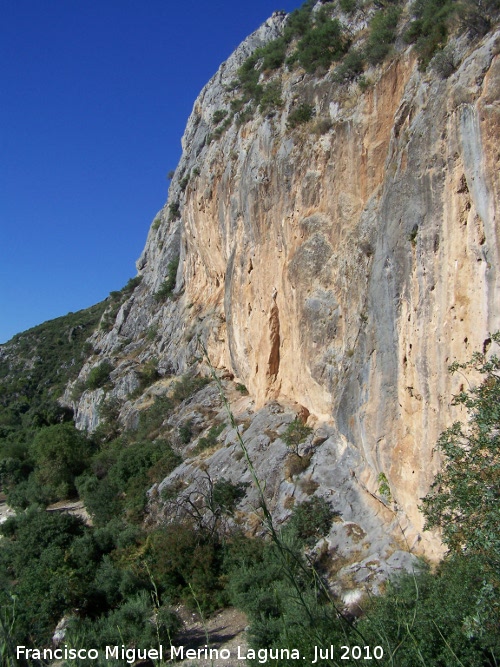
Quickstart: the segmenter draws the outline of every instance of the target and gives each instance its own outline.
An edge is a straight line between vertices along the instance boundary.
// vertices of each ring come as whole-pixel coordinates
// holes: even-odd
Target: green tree
[[[44,428],[38,431],[30,447],[30,452],[35,464],[35,474],[37,482],[48,489],[51,499],[64,499],[75,493],[74,478],[83,472],[89,460],[92,450],[92,445],[82,432],[77,431],[73,424],[67,422]]]
[[[98,365],[93,368],[90,372],[87,379],[86,385],[88,389],[94,390],[102,387],[109,382],[110,377],[113,367],[109,361],[105,360]]]
[[[468,424],[456,422],[440,436],[437,447],[444,457],[443,467],[436,477],[429,493],[423,500],[422,510],[426,518],[426,528],[439,527],[442,531],[442,538],[448,549],[451,557],[472,559],[481,565],[482,577],[475,608],[470,609],[465,629],[469,636],[492,638],[498,635],[500,624],[500,402],[500,358],[494,354],[488,358],[485,352],[477,352],[468,363],[455,363],[450,368],[451,372],[474,371],[482,378],[479,384],[459,393],[453,400],[453,405],[462,405],[468,410],[470,417]],[[496,344],[500,343],[500,331],[491,337]]]
[[[483,353],[476,353],[469,362],[463,364],[455,363],[450,367],[451,373],[463,370],[474,370],[483,377],[478,385],[460,393],[453,399],[453,405],[462,405],[469,411],[470,419],[467,425],[456,422],[440,436],[437,447],[444,457],[443,467],[436,477],[429,493],[423,500],[422,510],[426,518],[426,528],[441,527],[444,542],[452,553],[478,554],[482,556],[493,566],[500,567],[500,358],[494,355],[489,358]],[[495,342],[500,343],[500,332],[491,336]]]

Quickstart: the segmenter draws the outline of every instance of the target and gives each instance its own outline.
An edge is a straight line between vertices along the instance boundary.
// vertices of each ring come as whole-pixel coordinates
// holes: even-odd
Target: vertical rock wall
[[[168,206],[159,214],[163,225],[152,228],[138,267],[145,278],[120,326],[100,342],[103,350],[112,349],[119,336],[136,336],[153,322],[159,327],[160,339],[144,354],[157,355],[164,367],[182,373],[196,356],[196,335],[203,337],[214,365],[228,368],[247,386],[259,406],[280,395],[303,405],[315,418],[333,422],[365,458],[364,484],[375,491],[379,472],[386,474],[395,500],[418,529],[422,522],[417,507],[439,464],[432,451],[439,432],[455,418],[449,399],[461,383],[447,374],[448,364],[487,344],[488,332],[500,328],[498,243],[500,70],[498,33],[475,47],[461,45],[463,59],[457,71],[446,80],[420,72],[409,49],[373,72],[373,85],[363,92],[357,86],[339,87],[328,74],[321,79],[295,72],[281,72],[284,106],[277,113],[256,117],[238,127],[234,122],[217,141],[205,142],[214,112],[229,105],[226,84],[234,79],[237,68],[256,46],[279,34],[285,17],[277,13],[224,64],[197,100],[183,140],[183,156],[172,185],[169,202],[179,202],[180,219],[174,221]],[[151,296],[165,277],[168,262],[180,252],[176,299],[154,310]],[[316,117],[311,123],[292,130],[286,125],[290,109],[303,100],[315,107]],[[179,184],[189,174],[187,187]]]

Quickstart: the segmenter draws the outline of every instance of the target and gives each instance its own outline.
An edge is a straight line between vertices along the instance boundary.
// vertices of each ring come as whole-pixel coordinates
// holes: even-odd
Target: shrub
[[[121,291],[122,295],[126,295],[127,296],[132,293],[135,289],[142,281],[142,276],[136,276],[134,277],[129,279],[126,284],[122,289]]]
[[[263,91],[260,100],[259,111],[262,113],[271,108],[281,107],[283,103],[281,96],[281,87],[279,83],[274,81],[263,87]]]
[[[188,174],[182,178],[179,183],[180,190],[184,192],[186,189],[190,179],[190,175]]]
[[[135,437],[139,440],[144,438],[149,439],[154,439],[158,434],[160,428],[168,416],[173,407],[173,403],[172,399],[166,396],[156,396],[153,405],[140,412],[139,418],[139,422]]]
[[[286,459],[285,468],[285,478],[291,481],[294,476],[299,475],[305,471],[309,466],[311,461],[312,455],[311,453],[302,456],[296,453],[290,453]]]
[[[216,537],[185,523],[176,523],[154,531],[150,535],[143,556],[147,563],[154,580],[160,589],[173,600],[181,599],[192,608],[196,608],[198,604],[203,611],[212,611],[227,603],[227,597],[224,592],[224,580],[222,576],[222,551]]]
[[[149,326],[146,333],[146,337],[148,341],[154,341],[158,337],[159,331],[159,326],[158,324],[154,324]]]
[[[356,49],[352,49],[344,58],[341,64],[335,69],[334,80],[340,83],[351,81],[355,79],[362,74],[364,65],[364,59],[362,53]]]
[[[34,643],[36,647],[48,644],[57,621],[84,597],[84,590],[90,583],[84,570],[78,571],[71,557],[71,545],[87,531],[80,518],[69,515],[31,510],[7,521],[0,528],[3,537],[0,552],[0,569],[4,573],[0,585],[0,602],[3,608],[5,593],[9,592],[16,597],[16,612],[11,628],[17,643]],[[6,579],[10,580],[10,586],[6,587]]]
[[[85,637],[85,645],[99,648],[103,651],[105,646],[119,646],[146,649],[156,646],[160,643],[168,646],[176,633],[180,630],[182,623],[179,617],[168,606],[164,605],[155,608],[150,595],[144,589],[124,601],[115,609],[93,621],[89,619],[85,621],[72,620],[68,632],[68,637],[79,644],[82,636]]]
[[[66,498],[75,493],[74,480],[86,467],[93,449],[91,442],[81,432],[76,430],[73,423],[64,423],[41,429],[34,438],[29,450],[35,464],[35,474],[39,483],[49,489],[54,499],[61,499]]]
[[[218,436],[221,434],[225,427],[224,422],[219,424],[214,424],[209,430],[206,436],[200,438],[193,452],[193,453],[198,454],[205,450],[215,446],[217,443]]]
[[[500,564],[500,487],[498,483],[500,476],[500,436],[498,428],[500,423],[500,358],[495,355],[488,359],[484,353],[476,353],[470,362],[462,364],[455,363],[450,367],[451,371],[472,370],[484,378],[478,386],[462,392],[454,398],[453,405],[463,405],[471,415],[468,426],[457,422],[441,434],[437,446],[444,458],[444,465],[436,477],[429,493],[423,500],[422,508],[426,521],[426,528],[439,527],[443,530],[443,541],[453,553],[473,553],[488,557],[491,563]],[[491,337],[500,344],[500,332]]]
[[[215,111],[212,116],[212,122],[216,125],[218,125],[227,115],[227,110],[223,110],[221,109],[216,111]]]
[[[261,71],[275,70],[282,66],[285,59],[287,47],[287,41],[283,38],[278,38],[268,43],[267,45],[257,50],[256,54],[257,58],[262,60],[260,67]]]
[[[224,478],[223,478],[214,483],[210,499],[213,513],[220,512],[223,514],[233,515],[237,504],[245,497],[246,489],[249,483],[241,483],[235,484]]]
[[[170,222],[180,217],[180,202],[176,201],[169,204],[169,210],[168,221]]]
[[[347,14],[353,14],[358,8],[358,0],[339,0],[339,4],[343,12]]]
[[[423,565],[412,574],[405,574],[389,582],[385,595],[371,598],[365,617],[359,624],[358,628],[366,643],[374,645],[384,638],[384,655],[391,664],[396,664],[400,667],[411,667],[424,664],[428,667],[454,667],[458,664],[478,667],[497,664],[500,651],[497,631],[483,627],[482,632],[467,636],[470,617],[475,614],[483,578],[480,563],[473,558],[455,557],[441,564],[434,575]]]
[[[295,418],[288,426],[282,438],[286,445],[296,454],[298,454],[298,449],[301,443],[303,443],[312,432],[312,428],[305,425],[299,418]]]
[[[322,498],[316,496],[306,501],[295,506],[287,526],[300,540],[308,544],[327,534],[330,530],[335,513],[328,502]]]
[[[431,61],[431,68],[437,73],[440,78],[445,79],[452,75],[456,71],[458,64],[458,59],[454,49],[447,45],[443,50],[438,51]]]
[[[179,256],[168,263],[167,268],[167,277],[160,286],[158,290],[154,295],[154,299],[159,302],[164,301],[172,296],[173,291],[175,287],[176,283],[177,272],[179,263]]]
[[[149,386],[155,382],[161,377],[158,371],[158,360],[155,356],[143,364],[138,372],[140,383],[140,389],[142,390]]]
[[[174,385],[173,390],[173,398],[179,402],[191,397],[197,391],[210,382],[209,378],[201,377],[196,377],[185,375],[178,380]]]
[[[313,133],[319,136],[327,133],[332,127],[332,121],[328,118],[318,118],[313,125],[312,130]]]
[[[86,387],[91,390],[95,390],[104,386],[110,381],[110,374],[113,369],[113,367],[110,362],[105,360],[93,368],[92,368],[87,377],[86,383]]]
[[[348,41],[345,37],[340,23],[337,19],[325,19],[312,29],[304,34],[304,36],[299,42],[297,46],[297,59],[301,66],[308,72],[314,72],[320,67],[328,69],[332,63],[340,58],[348,50]]]
[[[388,480],[384,472],[380,472],[377,478],[377,481],[379,485],[378,489],[378,493],[388,502],[392,502],[392,496]]]
[[[180,439],[183,444],[189,444],[193,436],[193,431],[192,429],[193,425],[192,420],[189,420],[183,424],[179,426],[178,430]]]
[[[396,37],[396,30],[401,12],[401,8],[392,6],[384,10],[377,12],[374,16],[370,24],[370,32],[365,50],[365,56],[370,64],[374,65],[380,63],[389,54]]]
[[[314,3],[306,2],[303,6],[293,11],[288,18],[284,33],[285,41],[290,42],[294,37],[303,36],[311,28],[312,24],[311,13],[312,7]]]
[[[301,124],[307,123],[310,119],[311,120],[314,114],[314,108],[310,105],[306,103],[302,103],[296,108],[291,111],[288,117],[288,125],[290,128],[294,128]]]
[[[413,6],[413,12],[415,19],[410,25],[405,35],[405,39],[409,42],[415,43],[415,47],[419,56],[421,68],[425,68],[436,52],[446,44],[449,28],[449,22],[458,9],[458,4],[450,0],[417,0]]]

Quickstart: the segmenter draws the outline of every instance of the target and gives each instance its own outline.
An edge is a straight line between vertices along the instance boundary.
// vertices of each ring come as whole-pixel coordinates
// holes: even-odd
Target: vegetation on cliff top
[[[442,54],[450,35],[465,33],[472,39],[483,36],[499,18],[500,0],[415,0],[407,12],[404,0],[388,0],[384,3],[359,0],[340,0],[339,4],[331,0],[322,3],[319,9],[315,0],[307,0],[304,4],[289,15],[282,35],[255,50],[239,68],[237,77],[228,87],[228,109],[218,109],[211,120],[217,127],[208,137],[207,143],[220,137],[233,120],[240,124],[249,120],[257,109],[263,114],[273,113],[283,106],[281,76],[283,69],[303,68],[306,73],[322,78],[335,62],[341,62],[334,70],[334,80],[341,85],[358,79],[362,90],[367,86],[362,75],[366,68],[381,63],[392,53],[397,39],[413,44],[419,59],[421,69],[425,69],[433,58]],[[293,128],[308,121],[312,116],[300,112],[300,108],[291,110],[288,127]],[[355,37],[348,24],[356,15],[368,20],[368,28]],[[438,56],[436,68],[444,76],[449,76],[454,68],[453,58],[447,57],[443,66]]]

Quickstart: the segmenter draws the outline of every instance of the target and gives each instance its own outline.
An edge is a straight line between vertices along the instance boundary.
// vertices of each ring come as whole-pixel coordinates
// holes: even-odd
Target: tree
[[[467,425],[457,422],[441,434],[437,446],[444,456],[443,467],[436,477],[429,493],[423,500],[422,510],[426,519],[426,528],[441,527],[444,542],[452,553],[479,554],[497,568],[500,564],[500,358],[494,355],[487,359],[486,353],[475,353],[470,361],[464,364],[454,363],[450,368],[451,372],[471,369],[479,373],[483,378],[478,385],[460,393],[453,399],[453,405],[462,405],[469,411],[470,419]],[[500,343],[500,331],[491,337],[496,343]]]
[[[475,353],[470,361],[463,364],[455,363],[449,368],[453,372],[474,370],[483,378],[478,385],[460,393],[453,400],[453,405],[462,405],[468,410],[470,417],[468,424],[457,422],[441,434],[437,446],[444,456],[443,467],[436,477],[428,495],[423,499],[422,510],[426,519],[426,528],[440,527],[442,531],[442,538],[449,550],[452,561],[465,560],[480,564],[482,576],[477,592],[475,607],[471,609],[463,628],[469,638],[482,637],[492,648],[500,626],[500,359],[497,355],[486,356],[486,345],[483,353]],[[500,331],[491,336],[494,342],[500,343]],[[465,586],[471,587],[469,582],[464,582]]]
[[[64,499],[75,493],[74,481],[76,476],[82,473],[86,466],[90,457],[92,446],[83,433],[77,431],[72,423],[63,423],[44,428],[38,431],[30,448],[30,453],[35,463],[35,474],[38,482],[42,485],[47,487],[53,499]]]

